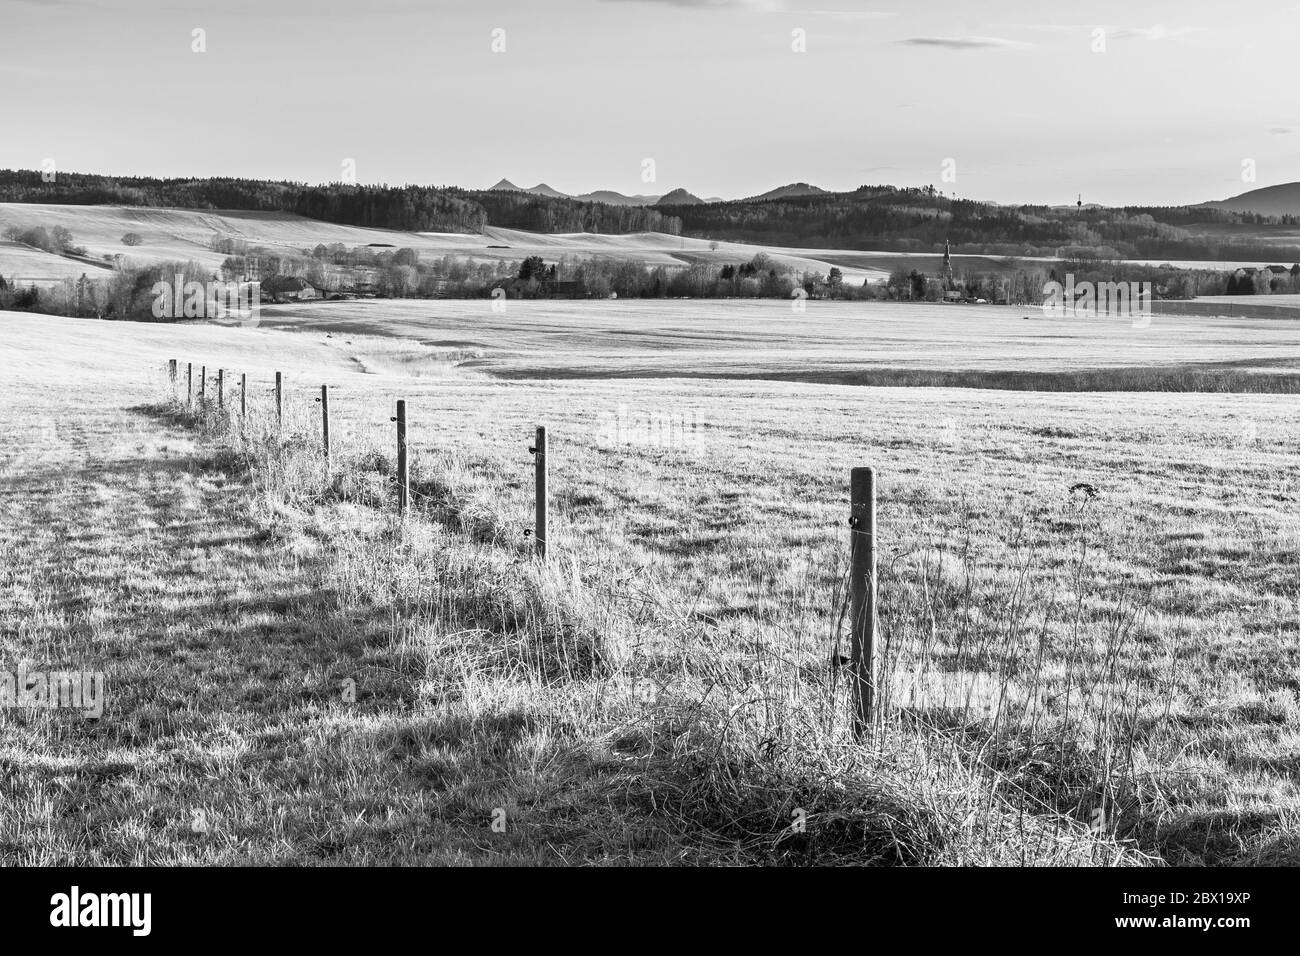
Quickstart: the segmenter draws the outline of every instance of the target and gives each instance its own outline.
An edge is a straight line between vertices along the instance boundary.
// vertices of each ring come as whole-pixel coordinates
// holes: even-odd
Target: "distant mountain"
[[[510,191],[527,193],[555,198],[565,198],[588,202],[594,202],[617,206],[651,206],[662,203],[685,204],[723,202],[722,198],[714,197],[702,200],[683,189],[675,190],[666,196],[638,194],[631,195],[623,194],[614,190],[598,190],[578,195],[563,193],[544,183],[528,188],[519,187],[507,179],[502,179],[487,191]],[[823,191],[804,184],[795,184],[817,192]],[[796,187],[784,187],[791,189]]]
[[[660,198],[655,205],[696,205],[706,202],[682,188],[678,188],[671,191]]]
[[[1202,203],[1200,208],[1214,208],[1237,212],[1255,213],[1269,216],[1300,215],[1300,182],[1255,189],[1223,201]]]
[[[655,204],[661,197],[657,195],[636,195],[628,196],[612,190],[598,190],[593,192],[582,194],[575,198],[585,201],[606,203],[610,205],[629,206],[645,206]]]
[[[761,201],[805,196],[829,194],[829,191],[803,182],[799,182],[775,188],[757,196],[750,197],[747,201]]]
[[[522,191],[537,195],[541,195],[553,198],[573,198],[568,194],[558,191],[543,182]]]
[[[503,179],[489,189],[489,191],[513,191],[522,192],[554,198],[574,198],[566,194],[554,189],[547,184],[543,183],[527,188],[519,187],[507,179]]]

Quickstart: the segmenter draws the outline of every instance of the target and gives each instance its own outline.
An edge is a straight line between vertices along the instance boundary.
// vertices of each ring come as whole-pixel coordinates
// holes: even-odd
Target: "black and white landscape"
[[[502,0],[488,3],[22,0],[4,5],[0,103],[0,862],[19,867],[414,865],[1271,867],[1300,863],[1300,152],[1300,108],[1288,96],[1300,8],[1233,12],[1207,2],[850,4],[833,0]],[[1104,918],[1166,914],[1161,903],[1115,898]],[[73,927],[83,905],[65,885],[50,921]],[[1226,896],[1177,918],[1237,918]]]

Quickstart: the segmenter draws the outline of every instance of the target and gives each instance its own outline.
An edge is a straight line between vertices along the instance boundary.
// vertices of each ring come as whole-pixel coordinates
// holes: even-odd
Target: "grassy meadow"
[[[0,860],[29,863],[749,863],[1215,865],[1300,862],[1300,466],[1300,428],[1289,378],[1300,361],[1300,326],[1275,321],[1157,317],[1149,329],[1051,322],[992,307],[935,307],[666,303],[489,304],[424,302],[267,309],[260,328],[130,325],[4,314],[5,452],[0,461],[0,665],[102,669],[110,697],[98,722],[67,711],[0,710]],[[872,464],[879,484],[880,710],[869,741],[853,742],[843,670],[849,469]],[[249,419],[240,421],[236,386],[223,409],[184,403],[185,361],[249,375]],[[552,499],[550,562],[532,559],[532,434],[548,426]],[[414,508],[405,522],[394,513],[392,408],[408,400]],[[314,394],[330,384],[334,462],[325,471]],[[276,428],[268,387],[283,370],[289,399],[283,428]],[[167,358],[181,359],[179,394],[162,373]]]

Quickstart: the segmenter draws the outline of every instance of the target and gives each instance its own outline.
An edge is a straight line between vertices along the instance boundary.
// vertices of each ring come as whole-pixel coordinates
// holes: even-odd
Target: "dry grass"
[[[847,734],[846,695],[822,649],[821,635],[755,635],[733,647],[719,641],[716,621],[687,607],[654,569],[630,575],[616,563],[567,556],[542,567],[485,485],[483,465],[451,456],[416,472],[416,514],[404,523],[393,518],[387,463],[378,450],[351,453],[326,477],[318,447],[300,437],[312,424],[291,416],[286,437],[269,427],[240,430],[211,408],[187,419],[230,458],[243,461],[273,522],[286,533],[322,535],[328,554],[323,586],[344,613],[377,611],[392,622],[388,644],[411,656],[411,706],[425,718],[402,729],[398,746],[448,799],[466,827],[502,812],[521,849],[547,843],[567,861],[625,859],[630,862],[854,862],[900,864],[1114,863],[1139,861],[1141,855],[1043,801],[989,761],[891,705],[870,747],[854,745]],[[975,713],[961,727],[979,725]]]
[[[1296,433],[1282,397],[913,391],[730,381],[496,382],[454,372],[442,378],[355,374],[332,366],[337,466],[327,480],[314,444],[317,414],[305,388],[295,386],[284,433],[269,428],[264,392],[244,433],[211,409],[195,417],[162,401],[136,414],[119,410],[140,388],[114,385],[115,405],[77,410],[88,451],[85,463],[11,488],[2,657],[105,660],[117,693],[99,730],[65,714],[5,713],[3,846],[22,861],[560,862],[1213,863],[1295,862],[1297,633]],[[882,475],[882,717],[867,746],[849,739],[844,683],[829,665],[842,621],[847,472],[868,462]],[[555,560],[543,568],[528,556],[531,426],[551,426]],[[392,515],[390,403],[410,400],[418,509],[405,524]],[[328,364],[336,343],[297,366],[306,338],[260,333],[300,384]],[[616,431],[620,405],[632,422],[701,421],[695,445],[645,443],[669,430]],[[129,422],[142,447],[113,452]],[[192,833],[194,808],[205,809],[209,831]]]

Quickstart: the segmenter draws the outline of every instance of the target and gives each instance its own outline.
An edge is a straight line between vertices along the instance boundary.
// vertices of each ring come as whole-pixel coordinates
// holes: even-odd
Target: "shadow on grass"
[[[332,555],[329,547],[291,559],[234,495],[203,485],[190,490],[213,525],[185,517],[185,533],[164,536],[146,584],[113,608],[105,624],[121,690],[93,742],[130,755],[133,771],[78,779],[56,808],[68,859],[85,859],[84,833],[94,833],[95,850],[120,861],[139,854],[98,807],[127,819],[147,811],[179,841],[151,851],[156,859],[217,852],[178,823],[202,806],[222,820],[231,848],[219,859],[307,862],[443,859],[451,847],[470,861],[542,861],[924,864],[986,858],[1005,841],[968,835],[969,790],[938,794],[899,778],[910,755],[900,753],[845,774],[837,752],[790,753],[755,739],[735,740],[735,710],[706,710],[701,701],[644,715],[560,709],[559,681],[600,681],[599,657],[581,653],[589,638],[527,571],[497,552],[497,568],[475,547],[459,562],[417,568],[447,616],[439,625],[457,630],[472,618],[474,631],[457,631],[454,651],[466,653],[485,684],[469,702],[458,680],[441,683],[426,672],[426,654],[406,640],[405,626],[418,615],[400,587],[361,607],[327,587]],[[204,427],[201,418],[171,406],[140,406],[136,411],[173,427]],[[150,487],[151,526],[171,528],[172,489]],[[40,767],[23,784],[31,794],[48,789],[59,769]],[[244,460],[218,456],[213,466],[241,480]],[[500,695],[492,682],[508,680],[522,665],[525,678]],[[534,650],[523,640],[535,634],[549,642]],[[446,489],[445,509],[456,510],[455,489]],[[791,827],[801,813],[809,825]]]

